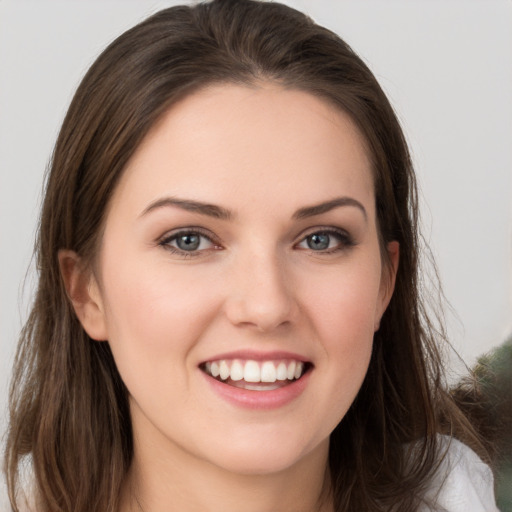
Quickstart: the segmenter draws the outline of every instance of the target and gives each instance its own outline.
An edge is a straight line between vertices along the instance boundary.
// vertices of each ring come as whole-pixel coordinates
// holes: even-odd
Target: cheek
[[[205,326],[215,316],[216,308],[214,287],[210,286],[205,276],[192,275],[183,270],[172,272],[168,264],[164,259],[156,264],[142,261],[131,261],[127,258],[118,264],[110,265],[105,257],[104,274],[104,287],[108,292],[105,298],[107,328],[110,342],[120,372],[124,368],[136,368],[156,377],[155,368],[164,367],[164,376],[171,367],[180,372],[184,370],[183,358],[196,342]]]
[[[330,392],[318,397],[318,410],[328,411],[329,419],[325,422],[332,430],[346,413],[358,393],[367,372],[372,352],[375,321],[379,298],[380,274],[379,265],[350,265],[350,272],[339,271],[323,276],[317,276],[316,286],[310,289],[308,303],[303,307],[309,311],[309,318],[312,323],[312,332],[318,336],[318,344],[322,352],[322,356],[318,366],[321,371],[325,390],[329,388]]]
[[[361,343],[370,342],[373,338],[375,323],[378,315],[380,298],[379,292],[380,286],[380,272],[378,263],[368,264],[363,261],[355,265],[328,273],[316,275],[315,286],[311,287],[309,283],[303,283],[303,288],[308,287],[309,293],[301,293],[301,297],[307,297],[307,304],[303,307],[309,311],[309,316],[314,325],[315,331],[319,333],[321,340],[332,350],[342,353],[356,349]]]

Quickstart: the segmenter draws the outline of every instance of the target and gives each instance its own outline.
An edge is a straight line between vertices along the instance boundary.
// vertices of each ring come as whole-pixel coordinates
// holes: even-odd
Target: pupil
[[[200,241],[200,236],[193,234],[181,235],[177,240],[177,244],[180,249],[187,251],[191,251],[195,250],[199,247]]]
[[[319,250],[324,250],[328,248],[330,239],[328,234],[323,234],[314,234],[308,237],[308,245],[310,249]]]

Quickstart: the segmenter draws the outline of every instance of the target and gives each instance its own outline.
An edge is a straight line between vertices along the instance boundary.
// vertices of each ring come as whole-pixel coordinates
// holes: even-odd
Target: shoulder
[[[467,446],[453,438],[446,436],[440,436],[441,453],[442,459],[424,495],[425,507],[420,508],[419,512],[499,512],[496,506],[494,494],[494,482],[492,472],[488,465],[483,462],[474,451]],[[435,504],[433,509],[426,503]]]

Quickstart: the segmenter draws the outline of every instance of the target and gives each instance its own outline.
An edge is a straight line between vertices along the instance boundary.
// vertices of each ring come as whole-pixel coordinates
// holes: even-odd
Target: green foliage
[[[502,512],[512,512],[512,335],[500,346],[491,352],[479,358],[473,372],[479,385],[484,407],[488,415],[493,435],[494,468],[495,472],[497,505]]]

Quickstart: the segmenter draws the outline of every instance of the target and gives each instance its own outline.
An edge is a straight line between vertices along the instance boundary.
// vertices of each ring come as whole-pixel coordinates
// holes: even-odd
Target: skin
[[[191,95],[172,107],[145,139],[130,162],[115,191],[106,216],[104,236],[94,272],[83,272],[78,255],[64,250],[59,255],[68,291],[84,328],[93,339],[110,343],[119,371],[129,391],[135,446],[134,461],[123,492],[122,510],[139,510],[135,496],[146,512],[188,511],[251,512],[332,510],[326,483],[329,435],[348,410],[362,384],[371,356],[373,335],[392,294],[398,259],[398,243],[387,244],[391,265],[383,268],[377,230],[372,174],[363,139],[347,115],[309,94],[266,83],[251,87],[218,84]],[[213,392],[198,365],[220,354],[241,349],[263,352],[281,349],[299,354],[314,365],[306,387],[296,400],[273,410],[252,410],[235,406]],[[170,205],[148,209],[154,202],[168,197],[205,202],[231,211],[231,219],[217,218]],[[176,240],[168,240],[178,229],[193,226],[207,234],[193,257],[178,251]],[[341,197],[360,203],[338,206],[318,215],[296,218],[297,210]],[[330,234],[328,250],[310,249],[307,236],[327,230],[339,230],[342,235]]]

